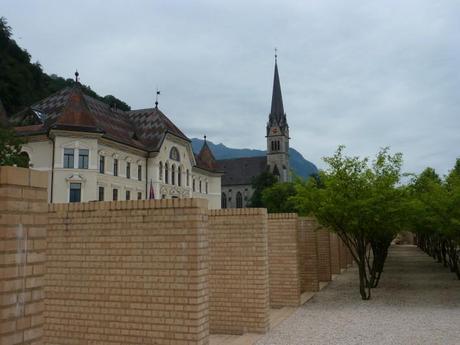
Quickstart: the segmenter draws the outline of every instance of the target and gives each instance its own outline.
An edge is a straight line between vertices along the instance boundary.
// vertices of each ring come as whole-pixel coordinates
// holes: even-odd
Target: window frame
[[[105,188],[103,186],[99,186],[98,189],[98,201],[104,201],[105,197]]]
[[[113,176],[118,176],[119,162],[120,161],[116,158],[114,158],[113,163]]]
[[[105,156],[101,155],[100,154],[99,161],[99,173],[104,174],[105,174]]]
[[[73,148],[64,148],[63,159],[63,168],[69,169],[73,169],[75,165],[75,149]],[[66,151],[70,151],[73,153],[66,153]],[[70,158],[71,156],[71,160]]]
[[[130,179],[131,177],[131,164],[130,162],[126,162],[126,178]]]
[[[118,190],[117,188],[113,188],[112,191],[112,201],[118,201]]]
[[[82,190],[82,183],[72,182],[69,185],[69,203],[80,202],[81,202]],[[76,194],[71,191],[78,191],[78,200],[77,200],[73,198],[75,195]],[[72,188],[73,186],[77,186],[78,184],[78,188]]]

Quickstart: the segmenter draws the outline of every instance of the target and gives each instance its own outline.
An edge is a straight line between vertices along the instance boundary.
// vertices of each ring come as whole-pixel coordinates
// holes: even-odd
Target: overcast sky
[[[161,90],[160,107],[189,137],[202,137],[205,133],[211,141],[232,147],[265,149],[265,127],[270,109],[274,59],[274,46],[278,48],[278,62],[285,109],[290,127],[291,145],[320,167],[324,166],[320,158],[332,154],[339,144],[347,145],[347,153],[364,156],[373,155],[383,146],[404,153],[405,171],[418,172],[429,165],[446,174],[460,154],[460,1],[410,0],[355,1],[351,0],[279,1],[103,1],[39,1],[1,0],[0,16],[5,16],[14,32],[14,37],[47,72],[70,78],[77,67],[83,84],[88,84],[101,95],[112,94],[128,103],[133,109],[153,106],[156,86]]]

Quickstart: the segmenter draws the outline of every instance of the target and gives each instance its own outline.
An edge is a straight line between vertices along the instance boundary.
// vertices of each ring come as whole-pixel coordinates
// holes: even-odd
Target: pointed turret
[[[85,100],[84,95],[80,87],[79,83],[76,83],[74,87],[70,91],[67,102],[61,114],[53,127],[55,128],[70,129],[81,129],[93,131],[100,131],[97,126],[97,124]]]
[[[206,136],[205,135],[203,145],[198,155],[196,156],[197,160],[198,166],[206,169],[207,170],[213,171],[217,169],[216,161],[211,149],[208,145],[206,140]]]

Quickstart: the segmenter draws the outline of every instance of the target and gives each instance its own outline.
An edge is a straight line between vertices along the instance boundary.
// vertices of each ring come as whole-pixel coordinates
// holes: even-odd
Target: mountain
[[[50,75],[44,73],[39,62],[32,63],[30,54],[24,49],[20,47],[12,37],[12,29],[7,24],[5,17],[0,17],[0,99],[4,106],[8,115],[10,116],[21,110],[67,86],[71,86],[76,82],[72,79],[65,79],[54,74]],[[87,85],[82,85],[84,93],[122,110],[130,110],[130,107],[124,102],[111,95],[102,97],[95,92]]]
[[[223,159],[243,157],[263,156],[267,154],[265,150],[248,149],[236,149],[227,147],[221,143],[219,144],[215,144],[208,140],[207,142],[213,153],[216,159]],[[317,167],[311,162],[305,159],[298,151],[293,148],[289,149],[291,167],[295,174],[304,178],[305,178],[318,173]],[[192,138],[192,146],[195,153],[199,152],[203,144],[203,139]]]

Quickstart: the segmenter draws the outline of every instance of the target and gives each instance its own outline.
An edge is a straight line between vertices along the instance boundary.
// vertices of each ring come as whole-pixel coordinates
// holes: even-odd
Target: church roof
[[[183,139],[189,141],[185,134],[181,131],[157,108],[128,111],[124,111],[113,108],[107,104],[85,94],[78,85],[67,87],[21,111],[13,116],[10,120],[16,127],[17,134],[28,135],[46,133],[52,128],[82,131],[94,131],[101,132],[103,137],[147,151],[158,151],[165,133],[170,133]]]
[[[224,175],[222,177],[222,186],[235,185],[249,185],[252,183],[252,179],[267,170],[267,156],[257,156],[255,157],[249,157],[229,159],[217,160],[216,164],[219,170],[224,171]]]

